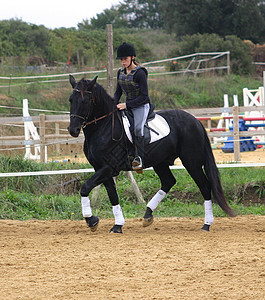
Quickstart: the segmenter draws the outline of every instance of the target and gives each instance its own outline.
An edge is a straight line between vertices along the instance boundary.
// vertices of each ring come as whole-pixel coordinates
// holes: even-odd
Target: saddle
[[[155,105],[151,103],[148,116],[146,122],[144,126],[144,143],[147,144],[152,143],[161,139],[167,136],[170,132],[170,128],[167,122],[161,115],[154,113]],[[132,144],[133,142],[134,130],[133,117],[132,113],[128,111],[123,111],[122,113],[122,117],[124,129],[127,136],[127,137]]]

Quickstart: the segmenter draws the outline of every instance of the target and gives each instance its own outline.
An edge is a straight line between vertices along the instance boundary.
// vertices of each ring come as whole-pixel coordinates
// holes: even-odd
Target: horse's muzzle
[[[69,125],[68,128],[67,128],[69,132],[72,137],[78,137],[80,133],[81,129],[82,128],[77,127],[73,128],[72,129]]]

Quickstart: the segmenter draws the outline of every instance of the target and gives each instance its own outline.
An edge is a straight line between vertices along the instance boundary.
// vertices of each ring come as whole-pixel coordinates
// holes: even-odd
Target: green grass
[[[27,193],[23,193],[10,190],[10,191],[0,193],[0,219],[7,219],[28,220],[32,219],[47,220],[55,219],[60,220],[65,219],[78,220],[82,219],[80,196],[48,195],[34,195]],[[175,199],[171,199],[167,197],[160,204],[156,211],[154,212],[154,216],[159,217],[204,217],[204,210],[203,205],[195,202],[185,202]],[[146,208],[146,204],[140,204],[134,203],[122,198],[121,200],[121,204],[125,218],[138,218],[143,217]],[[265,215],[265,206],[263,205],[255,204],[246,206],[242,204],[230,203],[231,207],[235,210],[238,215],[246,215],[250,214],[257,215]],[[104,196],[104,202],[102,198],[98,203],[93,203],[92,206],[94,215],[97,215],[101,218],[113,218],[112,209],[108,199]],[[220,207],[215,203],[213,206],[214,215],[217,217],[222,217],[226,216]]]
[[[166,77],[149,77],[149,88],[151,100],[155,104],[158,109],[179,108],[187,108],[198,107],[202,108],[207,107],[223,107],[224,103],[223,99],[224,94],[228,94],[231,107],[233,102],[232,98],[234,94],[238,95],[239,105],[243,107],[243,88],[247,87],[249,89],[256,89],[263,85],[262,79],[256,79],[248,77],[234,75],[226,76],[216,76],[202,75],[199,77],[189,76],[175,76],[171,75]]]
[[[39,219],[43,220],[50,219],[69,219],[78,220],[82,219],[79,189],[80,185],[93,174],[83,174],[61,175],[0,178],[0,219],[16,219],[20,220]],[[252,214],[257,215],[265,215],[264,199],[265,195],[265,168],[231,168],[227,169],[220,169],[220,175],[227,200],[233,209],[240,215]],[[158,217],[204,217],[203,199],[197,187],[186,170],[173,170],[177,182],[165,199],[161,202],[154,215]],[[147,204],[138,204],[129,180],[125,172],[121,172],[116,181],[118,193],[125,218],[138,218],[143,216]],[[0,156],[1,172],[52,170],[63,168],[88,168],[88,164],[63,165],[52,163],[45,164],[24,160],[20,157],[12,158]],[[143,175],[134,174],[136,180],[146,202],[150,200],[160,187],[160,181],[153,171],[145,171]],[[113,218],[112,209],[105,188],[101,187],[97,201],[92,202],[93,213],[102,218]],[[224,213],[218,205],[214,203],[214,216],[224,217]],[[63,186],[66,181],[78,179],[79,187],[75,186]]]
[[[229,94],[230,107],[232,104],[232,98],[234,94],[238,95],[239,105],[243,106],[243,88],[256,89],[263,85],[262,78],[258,79],[251,77],[232,75],[228,76],[202,75],[196,77],[192,76],[177,76],[173,75],[165,76],[152,76],[150,74],[148,83],[151,102],[155,104],[157,109],[191,108],[194,107],[223,107],[223,94]],[[67,82],[53,83],[35,83],[31,85],[25,85],[14,87],[1,89],[0,104],[16,107],[22,107],[22,100],[26,98],[29,100],[29,108],[62,111],[69,111],[69,104],[68,100],[71,93],[71,87],[67,79]],[[21,115],[21,110],[12,109],[8,109],[8,114]],[[107,80],[102,80],[103,74],[97,82],[105,88],[107,88]],[[0,114],[6,116],[7,112],[6,108],[0,108]],[[38,115],[39,112],[30,111],[31,115]],[[77,81],[82,77],[76,76]],[[88,75],[86,79],[91,79]]]

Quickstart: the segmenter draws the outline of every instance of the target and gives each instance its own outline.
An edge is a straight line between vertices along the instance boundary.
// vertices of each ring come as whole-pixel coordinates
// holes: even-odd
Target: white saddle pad
[[[167,136],[170,132],[170,128],[166,120],[161,116],[157,114],[156,114],[154,119],[146,123],[151,130],[149,128],[151,139],[149,143],[152,143],[161,139]],[[130,124],[128,119],[126,115],[123,115],[122,119],[123,121],[124,128],[127,136],[131,143],[133,143],[132,134],[131,136],[130,128]]]

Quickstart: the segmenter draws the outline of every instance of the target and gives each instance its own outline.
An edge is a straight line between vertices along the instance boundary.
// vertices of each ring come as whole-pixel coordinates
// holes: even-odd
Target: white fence
[[[179,57],[175,57],[166,59],[147,62],[140,64],[147,68],[149,72],[149,76],[156,76],[178,74],[184,74],[188,73],[197,74],[216,70],[225,70],[230,75],[230,50],[225,52],[219,52],[199,53],[191,54]],[[0,85],[0,88],[9,88],[14,86],[23,85],[27,85],[31,84],[35,82],[44,83],[54,83],[59,82],[68,81],[68,77],[70,73],[74,75],[84,75],[89,74],[94,75],[107,74],[107,69],[90,71],[75,72],[71,72],[62,74],[39,75],[33,76],[29,76],[13,77],[12,75],[8,76],[0,76],[0,80],[9,82],[8,84]],[[182,62],[187,60],[185,68],[175,71],[170,71],[166,72],[165,64],[171,62]],[[210,67],[206,65],[210,62],[217,61],[224,57],[226,57],[224,65],[214,66]],[[106,77],[98,79],[102,80],[107,78]],[[154,67],[155,64],[158,67]],[[17,82],[14,85],[13,82]]]
[[[22,117],[0,118],[0,125],[3,126],[7,125],[10,126],[31,123],[38,124],[39,134],[36,139],[33,138],[29,139],[24,136],[0,136],[0,151],[23,149],[27,151],[32,147],[35,151],[34,147],[38,147],[41,161],[47,161],[47,153],[46,148],[51,145],[58,145],[63,143],[72,144],[83,144],[84,138],[82,133],[79,138],[72,138],[66,129],[69,123],[69,115],[49,115],[41,114],[38,116],[34,116],[27,120]],[[265,132],[264,128],[258,131],[241,131],[237,128],[232,131],[214,131],[210,122],[216,121],[218,119],[223,118],[222,116],[223,108],[209,108],[207,109],[190,109],[186,110],[198,118],[203,117],[208,120],[207,125],[211,130],[208,133],[209,138],[224,137],[234,137],[235,144],[240,142],[240,137],[244,137],[248,136],[252,137],[257,135],[264,136]],[[260,107],[236,107],[230,108],[230,117],[234,120],[234,124],[238,123],[239,114],[255,111],[264,110],[264,106]],[[235,161],[240,161],[240,152],[235,151]],[[47,133],[48,130],[51,131],[51,127],[47,127],[50,124],[54,133]],[[16,146],[13,148],[7,148],[5,147]],[[59,127],[63,125],[63,129]]]

